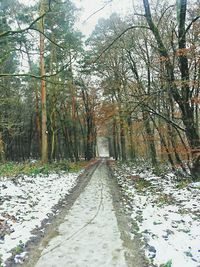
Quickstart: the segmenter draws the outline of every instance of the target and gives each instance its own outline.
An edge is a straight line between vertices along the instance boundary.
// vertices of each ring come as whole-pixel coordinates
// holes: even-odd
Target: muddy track
[[[121,234],[121,238],[123,242],[123,244],[125,248],[125,255],[128,267],[147,267],[150,265],[149,264],[145,257],[144,252],[142,249],[142,244],[140,240],[139,236],[134,235],[134,237],[131,237],[131,233],[132,231],[131,227],[133,227],[131,218],[126,213],[123,207],[122,193],[118,184],[116,178],[113,174],[112,170],[107,161],[108,174],[109,172],[108,180],[113,200],[113,204],[115,211],[119,229]]]

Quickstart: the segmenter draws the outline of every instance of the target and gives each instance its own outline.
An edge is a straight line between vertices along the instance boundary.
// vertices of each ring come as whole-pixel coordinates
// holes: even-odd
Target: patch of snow
[[[21,263],[19,264],[23,263],[23,261],[27,254],[27,252],[23,252],[15,256],[14,261],[16,263]]]
[[[16,248],[20,242],[24,244],[29,240],[32,235],[31,231],[41,226],[41,222],[57,211],[53,211],[53,207],[68,194],[69,194],[71,189],[76,185],[78,177],[80,173],[63,173],[58,174],[54,172],[47,176],[43,175],[38,175],[34,177],[22,176],[15,179],[17,180],[10,180],[3,178],[0,182],[1,205],[0,210],[1,214],[0,219],[0,230],[2,233],[0,236],[0,254],[4,263],[11,255],[11,249]],[[22,261],[23,252],[20,256],[16,257],[16,260]]]
[[[194,182],[189,185],[189,186],[193,188],[200,188],[200,182]]]
[[[193,183],[182,189],[178,188],[177,179],[173,173],[169,173],[161,177],[154,175],[152,170],[141,170],[139,166],[128,166],[124,164],[115,168],[115,175],[118,179],[118,182],[129,201],[129,208],[127,209],[127,202],[124,204],[125,208],[131,213],[131,217],[138,225],[139,231],[145,244],[145,253],[150,262],[159,266],[172,259],[172,267],[200,267],[200,209],[199,205],[200,201],[200,183]],[[150,185],[142,190],[137,190],[135,186],[137,182],[126,178],[132,174],[138,175],[143,179],[151,183]]]

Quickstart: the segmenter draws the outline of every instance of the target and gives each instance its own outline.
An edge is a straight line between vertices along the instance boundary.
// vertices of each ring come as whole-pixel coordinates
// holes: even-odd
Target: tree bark
[[[41,130],[42,140],[41,159],[43,163],[49,162],[48,161],[48,138],[47,133],[48,135],[47,126],[47,119],[46,100],[46,83],[44,78],[43,78],[41,80],[41,96],[42,116],[42,125]],[[44,54],[45,48],[44,39],[44,35],[42,34],[44,31],[44,19],[43,17],[40,21],[39,26],[41,32],[40,35],[40,74],[42,77],[46,76],[45,75],[45,67]],[[46,0],[41,0],[40,5],[40,10],[39,12],[41,17],[45,12]]]

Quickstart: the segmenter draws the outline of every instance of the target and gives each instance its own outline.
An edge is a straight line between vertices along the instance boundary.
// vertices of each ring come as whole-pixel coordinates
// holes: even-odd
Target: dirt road
[[[123,267],[128,266],[141,267],[145,266],[137,244],[131,241],[126,227],[128,223],[120,207],[120,202],[118,198],[119,193],[116,185],[111,177],[105,160],[102,160],[94,172],[90,180],[65,216],[64,220],[59,224],[55,235],[39,247],[40,255],[37,259],[35,258],[31,266],[40,267],[113,267],[111,266]]]

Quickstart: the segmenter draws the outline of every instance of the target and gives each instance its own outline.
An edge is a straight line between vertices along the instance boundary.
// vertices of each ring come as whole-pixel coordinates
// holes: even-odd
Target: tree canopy
[[[198,178],[200,174],[199,92],[200,81],[199,0],[192,3],[183,0],[168,2],[143,0],[131,16],[122,17],[114,12],[109,18],[101,18],[92,33],[85,43],[82,33],[77,30],[75,25],[80,12],[70,0],[58,1],[40,0],[35,6],[29,7],[21,4],[17,1],[8,1],[2,0],[0,4],[0,110],[0,148],[1,160],[25,160],[33,157],[51,160],[66,158],[73,161],[81,158],[90,159],[96,156],[96,140],[99,135],[108,137],[110,155],[116,159],[126,160],[140,157],[149,158],[154,166],[162,162],[169,162],[173,169],[191,173],[194,178]]]

